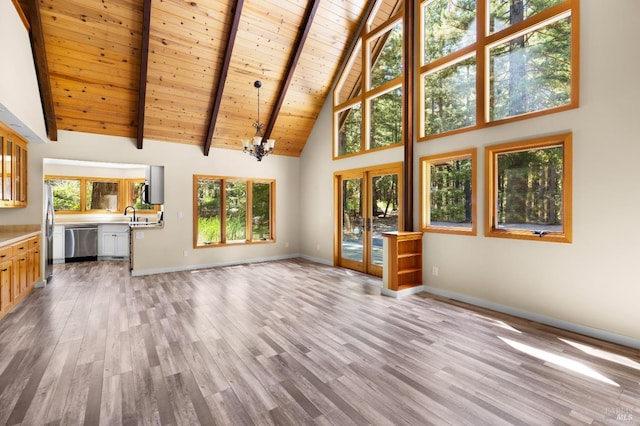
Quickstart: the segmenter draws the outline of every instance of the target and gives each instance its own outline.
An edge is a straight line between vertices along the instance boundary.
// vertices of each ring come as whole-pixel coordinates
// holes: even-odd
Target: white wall
[[[0,119],[20,133],[31,142],[37,141],[40,143],[47,140],[46,131],[33,59],[28,33],[11,1],[5,0],[0,2],[0,57],[2,61],[0,68]]]
[[[165,166],[165,225],[163,229],[135,231],[144,233],[144,239],[136,239],[134,244],[135,274],[141,274],[259,260],[295,256],[300,249],[298,192],[299,158],[272,155],[259,163],[253,158],[239,151],[212,149],[208,157],[204,157],[201,146],[152,141],[145,141],[143,150],[138,150],[133,139],[60,131],[58,143],[30,144],[29,149],[29,206],[25,209],[12,209],[0,211],[1,224],[42,223],[43,158],[50,158],[161,165]],[[209,248],[193,249],[193,174],[276,179],[276,243],[254,244]]]
[[[581,104],[579,109],[416,144],[414,170],[415,185],[414,226],[418,226],[419,157],[478,146],[478,213],[479,235],[475,237],[429,233],[424,236],[424,281],[431,291],[474,302],[633,345],[640,345],[640,270],[637,266],[640,210],[640,165],[640,122],[637,105],[640,94],[640,57],[628,49],[637,39],[637,18],[640,14],[640,2],[633,0],[616,0],[613,8],[611,2],[583,0],[581,4]],[[574,147],[573,220],[573,244],[484,238],[484,146],[572,130]],[[363,156],[358,159],[331,160],[331,108],[329,99],[318,120],[301,158],[301,192],[303,224],[302,253],[332,263],[332,251],[322,249],[333,245],[333,220],[326,211],[332,203],[333,188],[331,178],[333,171],[359,167],[363,165],[397,161],[403,154],[389,151]],[[431,266],[439,266],[439,276],[430,275]]]

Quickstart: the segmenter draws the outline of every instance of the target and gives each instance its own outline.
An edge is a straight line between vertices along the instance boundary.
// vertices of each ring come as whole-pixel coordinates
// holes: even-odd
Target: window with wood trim
[[[126,205],[132,205],[138,210],[143,212],[158,211],[159,206],[146,204],[142,202],[141,190],[145,180],[132,178],[119,179],[88,176],[58,176],[46,175],[44,181],[52,186],[54,211],[62,214],[69,213],[78,214],[85,213],[89,214],[104,213],[122,214]]]
[[[471,235],[476,235],[476,180],[477,148],[429,156],[420,158],[420,214],[422,231]]]
[[[402,15],[403,3],[396,0],[378,0],[373,8],[366,25],[350,56],[348,61],[340,76],[334,92],[334,158],[346,156],[399,145],[403,143],[402,115],[403,83],[403,30]]]
[[[266,242],[273,242],[275,233],[274,229],[275,205],[275,180],[194,175],[194,248],[202,247],[219,246],[230,244]]]
[[[578,0],[428,0],[420,2],[420,108],[419,141],[430,138],[578,107],[578,67],[579,61]]]
[[[486,219],[485,236],[492,237],[516,238],[542,241],[571,242],[572,232],[572,135],[569,133],[552,136],[485,147],[486,175]]]

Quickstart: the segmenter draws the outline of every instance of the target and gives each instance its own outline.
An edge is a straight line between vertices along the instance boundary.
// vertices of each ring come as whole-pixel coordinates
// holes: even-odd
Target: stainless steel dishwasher
[[[65,227],[65,262],[97,260],[98,250],[98,230],[97,226],[89,226],[79,226]]]

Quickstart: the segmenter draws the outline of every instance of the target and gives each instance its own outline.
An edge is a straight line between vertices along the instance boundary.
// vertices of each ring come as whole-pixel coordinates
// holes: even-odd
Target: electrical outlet
[[[289,242],[285,242],[285,248],[288,248],[289,246]]]
[[[320,245],[319,242],[316,246],[317,251],[321,250],[320,249]]]
[[[432,275],[434,276],[438,276],[439,272],[439,270],[437,266],[433,266],[432,269]]]
[[[184,250],[183,252],[183,256],[186,257],[188,256],[188,250]]]
[[[135,239],[143,239],[144,237],[144,232],[140,231],[136,231],[135,234]]]

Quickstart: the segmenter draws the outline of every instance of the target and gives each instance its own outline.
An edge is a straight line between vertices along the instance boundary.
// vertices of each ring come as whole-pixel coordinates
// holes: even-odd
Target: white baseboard
[[[309,261],[330,266],[334,266],[332,261],[328,261],[325,259],[318,258],[306,255],[298,255],[294,257],[297,257],[302,258]]]
[[[425,291],[425,286],[421,285],[397,291],[388,289],[383,286],[381,291],[383,295],[395,298],[397,299]]]
[[[219,267],[238,265],[264,262],[302,257],[296,253],[291,255],[277,256],[260,258],[246,259],[224,262],[191,265],[179,266],[155,269],[139,270],[135,269],[131,271],[131,276],[141,276],[184,271],[189,271]]]
[[[562,329],[592,337],[605,341],[637,349],[640,349],[640,340],[627,336],[609,332],[602,330],[534,313],[498,304],[484,300],[447,291],[430,287],[424,286],[424,291],[440,296],[460,301],[484,308],[493,310]]]

